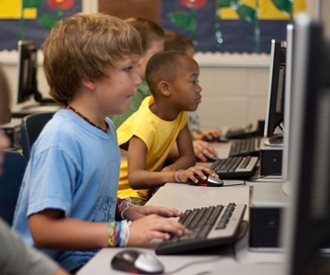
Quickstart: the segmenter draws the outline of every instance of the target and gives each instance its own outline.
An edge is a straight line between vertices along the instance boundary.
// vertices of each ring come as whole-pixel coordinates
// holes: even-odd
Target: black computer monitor
[[[27,40],[19,40],[18,43],[18,53],[19,57],[18,66],[18,84],[17,103],[23,103],[30,100],[32,98],[40,104],[54,103],[54,101],[50,99],[44,99],[38,89],[37,74],[37,70],[38,66],[37,61],[37,47],[33,41]]]
[[[268,98],[264,132],[264,136],[269,138],[272,143],[271,138],[274,137],[275,131],[283,122],[284,114],[284,99],[285,81],[286,59],[286,41],[271,40],[271,58],[269,83]],[[273,139],[276,144],[278,140]],[[278,137],[278,135],[275,136]]]
[[[329,257],[324,257],[325,247],[327,247],[330,235],[330,153],[330,73],[330,46],[325,41],[321,25],[312,21],[307,16],[297,18],[296,22],[294,50],[295,54],[293,85],[294,101],[292,105],[291,157],[290,162],[291,191],[289,203],[289,214],[286,220],[287,224],[284,244],[288,245],[287,250],[286,274],[294,275],[329,274],[330,266]]]

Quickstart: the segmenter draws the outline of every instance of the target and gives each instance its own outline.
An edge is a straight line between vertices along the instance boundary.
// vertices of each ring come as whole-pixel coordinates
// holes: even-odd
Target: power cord
[[[189,262],[171,271],[169,271],[162,274],[173,274],[178,272],[191,266],[200,264],[209,263],[215,262],[221,259],[222,258],[218,256],[213,258],[204,260],[199,260],[191,262]],[[211,272],[209,271],[204,271],[200,272],[195,274],[196,275],[208,274]]]

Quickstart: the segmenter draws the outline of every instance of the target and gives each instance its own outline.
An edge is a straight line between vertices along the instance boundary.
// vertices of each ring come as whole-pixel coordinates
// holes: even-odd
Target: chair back
[[[0,216],[10,225],[12,225],[13,218],[17,201],[18,196],[21,184],[24,174],[26,168],[27,162],[26,158],[20,153],[16,151],[6,151],[5,156],[2,175],[0,175]]]
[[[23,155],[27,158],[25,159],[29,159],[33,143],[35,142],[46,123],[53,117],[54,113],[55,112],[42,112],[40,113],[34,113],[25,117],[22,119],[21,128],[21,147],[22,145]]]

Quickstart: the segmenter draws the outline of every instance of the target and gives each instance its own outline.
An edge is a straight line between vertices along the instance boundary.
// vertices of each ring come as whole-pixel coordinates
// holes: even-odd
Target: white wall
[[[255,122],[259,119],[263,119],[266,111],[266,98],[268,87],[268,79],[269,55],[241,55],[219,54],[207,54],[197,53],[195,58],[200,65],[200,80],[203,90],[202,94],[203,98],[198,110],[199,115],[202,127],[229,126],[243,126],[250,122]],[[3,65],[4,69],[9,81],[12,97],[12,109],[16,110],[18,106],[16,105],[17,93],[17,65],[18,56],[15,50],[10,52],[2,52],[0,55],[0,61]],[[42,55],[39,51],[38,60],[39,65],[38,72],[38,83],[40,92],[47,97],[48,92],[48,88],[42,67]]]

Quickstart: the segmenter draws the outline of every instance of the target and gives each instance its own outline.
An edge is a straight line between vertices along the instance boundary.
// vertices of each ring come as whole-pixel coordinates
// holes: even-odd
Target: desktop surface
[[[220,247],[214,250],[210,250],[206,251],[202,254],[192,253],[188,255],[171,255],[161,256],[157,255],[158,259],[165,265],[165,272],[169,272],[185,266],[173,274],[217,274],[222,274],[257,275],[255,274],[279,275],[283,274],[278,253],[255,253],[247,251],[248,241],[247,236],[235,244],[227,247]],[[192,186],[184,184],[171,183],[167,183],[157,191],[153,197],[148,201],[148,205],[154,205],[172,207],[176,208],[182,211],[189,209],[211,205],[219,203],[223,204],[227,204],[232,201],[248,204],[249,202],[250,187],[247,185],[242,185],[216,188]],[[111,274],[123,274],[122,272],[113,270],[110,265],[112,258],[120,251],[125,248],[104,248],[81,269],[77,274],[79,275],[96,274],[100,275]],[[158,246],[159,242],[154,240],[147,248],[136,248],[140,250],[146,249],[151,253],[155,253],[154,249]],[[244,220],[248,221],[248,211],[245,211]],[[237,259],[237,255],[240,255],[240,260]]]
[[[37,105],[26,107],[19,109],[14,109],[12,112],[12,117],[17,118],[21,118],[28,115],[35,113],[42,112],[55,112],[62,108],[63,106],[52,104],[54,105]]]

